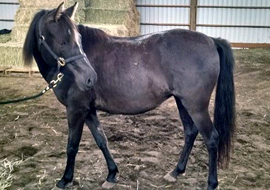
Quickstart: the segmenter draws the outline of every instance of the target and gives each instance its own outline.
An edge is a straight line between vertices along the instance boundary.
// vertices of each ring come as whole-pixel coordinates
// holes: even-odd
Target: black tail
[[[214,117],[214,125],[218,132],[220,138],[218,148],[218,162],[220,166],[227,167],[229,163],[230,159],[230,155],[232,147],[232,142],[234,137],[235,125],[235,103],[234,80],[233,74],[234,66],[234,59],[232,49],[230,45],[226,40],[213,38],[219,54],[220,60],[220,72],[217,85],[216,92],[215,104]]]

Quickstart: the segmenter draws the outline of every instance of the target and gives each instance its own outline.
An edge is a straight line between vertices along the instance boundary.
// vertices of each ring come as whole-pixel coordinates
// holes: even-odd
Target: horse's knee
[[[78,148],[70,147],[68,147],[67,150],[67,155],[70,157],[75,157],[78,152]]]
[[[193,144],[195,139],[196,138],[198,134],[198,130],[194,127],[193,128],[185,131],[185,142],[188,144]]]
[[[209,140],[206,142],[207,146],[209,149],[209,150],[213,150],[216,151],[218,147],[219,141],[219,135],[216,129],[214,127],[213,130]]]

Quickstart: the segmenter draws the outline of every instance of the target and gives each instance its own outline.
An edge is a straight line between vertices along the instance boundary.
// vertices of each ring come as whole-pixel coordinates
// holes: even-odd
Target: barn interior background
[[[248,48],[255,47],[270,47],[270,0],[169,0],[124,0],[77,0],[79,3],[79,10],[76,18],[76,22],[105,30],[108,34],[119,36],[135,36],[141,34],[145,34],[175,28],[180,28],[194,30],[201,32],[214,37],[221,37],[229,40],[234,47]],[[12,34],[0,35],[0,71],[5,73],[12,72],[21,72],[25,71],[21,57],[21,51],[23,42],[31,20],[36,12],[41,9],[49,9],[54,8],[64,0],[45,0],[0,0],[0,30],[5,29],[12,29]],[[65,0],[66,7],[72,4],[76,1],[72,0]],[[35,72],[38,68],[32,68]]]

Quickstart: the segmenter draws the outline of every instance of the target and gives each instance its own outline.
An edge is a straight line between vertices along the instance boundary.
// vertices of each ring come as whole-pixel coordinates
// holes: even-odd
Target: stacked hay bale
[[[79,4],[79,8],[76,15],[75,19],[76,23],[81,23],[91,27],[98,28],[103,30],[111,35],[118,36],[134,36],[139,34],[139,14],[135,6],[134,0],[76,0]],[[22,51],[22,47],[31,21],[36,12],[37,12],[41,9],[49,9],[56,8],[64,0],[19,0],[20,6],[16,14],[15,19],[15,26],[13,27],[11,37],[7,38],[11,40],[0,40],[0,66],[10,66],[16,70],[23,70]],[[65,6],[67,7],[74,4],[75,0],[65,0]],[[34,70],[38,69],[35,65]]]
[[[91,27],[95,27],[99,28],[112,35],[119,36],[134,36],[139,34],[139,14],[135,5],[134,0],[124,0],[126,1],[120,0],[85,0],[85,24]]]
[[[24,41],[31,21],[36,12],[41,9],[50,9],[54,8],[63,1],[61,0],[45,0],[47,1],[41,0],[19,0],[20,6],[16,13],[15,18],[15,25],[12,29],[11,37],[9,41],[5,41],[5,43],[1,43],[2,40],[0,40],[0,66],[8,67],[12,67],[11,71],[24,71],[23,63],[22,58],[22,51],[23,43]],[[35,64],[33,70],[37,70],[37,68]]]

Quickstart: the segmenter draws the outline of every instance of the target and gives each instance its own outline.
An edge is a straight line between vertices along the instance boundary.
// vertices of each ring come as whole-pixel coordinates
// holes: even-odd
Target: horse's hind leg
[[[212,122],[208,111],[208,106],[204,108],[200,108],[196,110],[189,110],[189,113],[192,119],[200,133],[201,133],[207,148],[209,156],[209,166],[208,185],[208,190],[213,190],[218,186],[217,173],[217,155],[219,139],[219,135]]]
[[[86,119],[86,123],[90,130],[98,146],[101,150],[106,160],[109,172],[107,179],[103,185],[102,186],[103,188],[107,188],[107,189],[111,188],[115,185],[116,181],[116,175],[118,171],[118,168],[109,150],[108,146],[107,139],[101,126],[96,113],[96,111],[93,107],[90,112]]]
[[[183,150],[178,163],[174,170],[166,175],[164,178],[169,181],[175,181],[177,176],[185,172],[186,167],[189,156],[192,149],[193,145],[198,133],[198,131],[192,120],[187,111],[183,106],[179,98],[175,97],[180,116],[183,124],[185,137],[185,142]]]

